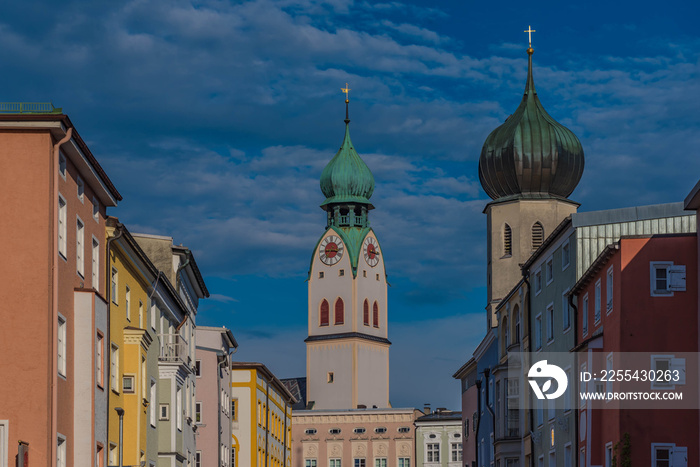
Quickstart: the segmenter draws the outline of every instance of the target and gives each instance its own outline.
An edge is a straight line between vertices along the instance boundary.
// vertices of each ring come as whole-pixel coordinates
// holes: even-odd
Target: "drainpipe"
[[[111,243],[123,235],[123,231],[120,226],[122,225],[117,222],[116,231],[117,229],[117,234],[106,241],[106,259],[105,263],[106,271],[106,287],[105,294],[107,305],[107,322],[106,337],[108,361],[107,369],[109,367],[107,384],[111,385],[111,340],[111,268],[110,259]],[[107,441],[109,441],[109,415],[110,411],[109,406],[109,397],[107,397],[106,415]]]
[[[476,467],[480,466],[479,465],[479,444],[478,440],[479,436],[479,430],[481,419],[480,409],[481,407],[481,390],[482,382],[480,379],[475,381],[475,384],[477,388],[477,413],[479,414],[477,418],[477,422],[475,431],[476,435],[474,436],[475,440],[475,455]]]
[[[530,336],[530,305],[531,289],[531,285],[529,281],[529,270],[521,269],[524,283],[527,288],[526,296],[528,297],[527,309],[528,311],[527,315],[528,319],[528,339]],[[532,407],[530,407],[529,414],[529,431],[531,436],[530,441],[531,448],[530,463],[530,467],[534,467],[535,465],[534,455],[535,451],[535,446],[532,429],[534,425],[534,416]],[[525,314],[523,309],[523,311],[523,317]],[[525,306],[521,307],[525,309]],[[528,364],[530,363],[528,360]],[[531,350],[531,343],[530,348]],[[524,331],[523,334],[524,337]]]
[[[492,445],[492,458],[495,464],[495,457],[496,423],[496,418],[495,414],[489,405],[489,392],[490,392],[489,388],[488,381],[490,374],[490,368],[484,369],[485,381],[487,384],[485,392],[486,404],[486,408],[492,416],[492,424],[494,435],[494,442]]]
[[[49,405],[51,408],[51,436],[48,442],[52,460],[54,466],[57,458],[57,444],[55,441],[57,430],[58,406],[58,396],[57,392],[58,378],[58,366],[56,348],[58,329],[58,233],[55,229],[49,243],[53,245],[52,276],[52,311],[53,321],[49,331],[48,342],[54,344],[49,346],[49,353],[48,358],[52,363],[49,371],[51,372],[48,376],[51,383],[51,388]],[[72,138],[73,127],[67,129],[66,136],[56,143],[53,148],[53,228],[58,229],[58,187],[60,147]]]
[[[119,467],[123,467],[123,422],[124,410],[120,407],[116,407],[115,410],[119,417]]]

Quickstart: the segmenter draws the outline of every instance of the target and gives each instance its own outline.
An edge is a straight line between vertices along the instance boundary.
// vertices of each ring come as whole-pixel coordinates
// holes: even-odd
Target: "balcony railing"
[[[62,108],[55,108],[52,103],[48,102],[7,102],[3,103],[0,103],[0,114],[13,114],[17,113],[22,114],[32,113],[39,114],[58,114],[62,113]]]
[[[188,343],[182,336],[175,334],[157,334],[160,342],[160,348],[159,361],[177,362],[179,361],[189,365]]]

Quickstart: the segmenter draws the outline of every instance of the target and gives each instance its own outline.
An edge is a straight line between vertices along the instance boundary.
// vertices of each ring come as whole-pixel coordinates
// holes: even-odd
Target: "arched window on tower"
[[[504,355],[507,351],[508,346],[510,345],[508,323],[507,317],[504,317],[502,321],[503,335],[503,339],[504,345],[503,349],[503,353]]]
[[[344,322],[344,303],[342,299],[343,298],[338,298],[335,303],[335,317],[334,324],[336,325],[343,324]]]
[[[369,309],[369,304],[367,299],[365,299],[363,306],[363,324],[367,326],[371,325],[370,324]]]
[[[514,343],[519,343],[520,341],[520,312],[519,307],[517,304],[514,308],[513,313],[513,320],[515,324],[514,329]]]
[[[504,256],[511,256],[512,254],[512,232],[511,227],[507,224],[505,224],[504,231]]]
[[[544,230],[542,224],[539,222],[535,222],[532,227],[532,249],[535,250],[541,246],[543,242],[544,238]]]
[[[323,299],[320,306],[320,326],[328,326],[329,324],[329,304],[327,300]]]
[[[379,310],[378,303],[375,301],[373,305],[373,323],[374,327],[379,327]]]

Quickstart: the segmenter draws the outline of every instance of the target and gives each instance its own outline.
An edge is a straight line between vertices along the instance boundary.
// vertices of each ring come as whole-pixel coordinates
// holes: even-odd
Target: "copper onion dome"
[[[528,47],[528,72],[526,88],[522,101],[514,113],[488,136],[483,146],[479,162],[479,179],[485,191],[492,199],[545,198],[566,198],[573,192],[581,178],[584,167],[584,153],[580,142],[574,133],[554,120],[544,109],[537,95],[532,75],[532,57],[533,49]]]

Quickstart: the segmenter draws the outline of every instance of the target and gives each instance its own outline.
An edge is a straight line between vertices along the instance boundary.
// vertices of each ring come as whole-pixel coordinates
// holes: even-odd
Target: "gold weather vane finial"
[[[341,90],[346,96],[345,102],[346,104],[346,117],[345,122],[348,123],[349,121],[349,108],[348,110],[349,104],[349,91],[351,90],[348,85],[348,83],[347,82],[345,88],[341,88]]]
[[[529,48],[532,48],[532,44],[531,35],[532,32],[537,32],[534,30],[532,30],[530,25],[529,25],[527,30],[523,31],[528,33],[529,41]]]

